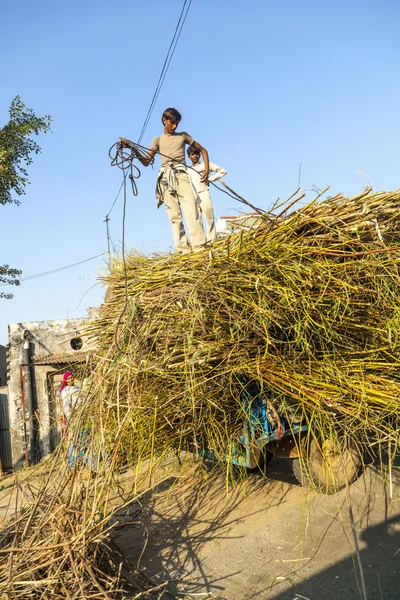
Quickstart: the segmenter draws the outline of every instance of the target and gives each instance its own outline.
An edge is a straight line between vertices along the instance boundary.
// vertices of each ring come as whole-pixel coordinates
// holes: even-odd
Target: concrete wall
[[[91,309],[90,318],[17,323],[8,325],[10,365],[9,363],[10,377],[8,384],[10,427],[12,446],[13,468],[21,468],[25,462],[25,452],[26,442],[30,449],[29,433],[30,427],[27,402],[25,400],[25,415],[23,409],[23,400],[21,387],[20,366],[23,361],[23,345],[28,340],[31,363],[30,371],[32,376],[34,408],[37,417],[35,427],[36,433],[35,456],[30,452],[30,463],[54,450],[54,445],[57,441],[57,437],[51,429],[57,414],[57,407],[46,389],[46,377],[49,372],[55,371],[59,364],[50,364],[57,357],[62,357],[63,361],[68,364],[74,361],[74,355],[88,352],[94,347],[95,341],[83,336],[89,321],[96,315],[96,309]],[[77,352],[71,346],[71,339],[81,337],[83,344]],[[34,364],[34,360],[49,360],[49,364]],[[26,382],[24,377],[24,386]]]

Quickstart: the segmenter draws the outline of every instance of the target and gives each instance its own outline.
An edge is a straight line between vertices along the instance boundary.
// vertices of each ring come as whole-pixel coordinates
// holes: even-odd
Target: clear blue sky
[[[277,197],[288,197],[296,189],[299,165],[302,161],[302,188],[332,186],[332,193],[356,194],[368,181],[357,172],[364,172],[375,189],[399,188],[399,25],[400,10],[398,0],[279,1],[193,0],[191,10],[143,143],[147,146],[162,130],[160,115],[165,107],[174,106],[183,114],[182,127],[209,150],[211,160],[227,169],[226,183],[252,202],[267,209]],[[121,171],[110,167],[107,150],[121,136],[137,140],[182,6],[182,0],[110,1],[71,0],[67,2],[22,0],[2,7],[0,124],[6,123],[10,101],[18,94],[39,115],[50,114],[53,118],[53,133],[39,138],[43,152],[29,169],[31,182],[21,206],[0,206],[0,261],[22,269],[25,277],[82,260],[107,250],[104,220],[121,184]],[[79,309],[75,310],[84,292],[94,284],[103,262],[95,260],[62,273],[23,283],[11,301],[0,300],[0,343],[7,343],[7,323],[82,316],[86,307],[101,303],[104,291],[99,285],[85,295]],[[156,170],[142,168],[138,198],[129,195],[126,228],[127,245],[142,252],[167,251],[173,242],[164,208],[157,210],[154,195]],[[213,196],[216,216],[242,210],[242,206],[215,190]],[[122,196],[111,215],[111,233],[115,240],[121,240]]]

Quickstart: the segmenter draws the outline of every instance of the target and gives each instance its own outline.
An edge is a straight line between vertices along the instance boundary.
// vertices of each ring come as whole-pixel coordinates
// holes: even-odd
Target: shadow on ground
[[[255,474],[227,491],[226,481],[219,470],[212,471],[205,476],[193,475],[183,485],[171,478],[143,497],[141,504],[140,526],[124,528],[117,532],[115,540],[134,570],[138,564],[142,577],[160,585],[168,581],[163,598],[206,598],[236,600],[270,599],[275,600],[362,600],[361,581],[348,514],[348,501],[344,490],[333,496],[309,494],[294,481],[286,461],[273,461],[268,469],[268,478]],[[380,471],[372,465],[363,477],[351,487],[351,503],[353,507],[368,600],[399,599],[400,545],[400,471],[395,469],[389,498],[389,482],[384,480]],[[138,510],[136,504],[130,511]]]
[[[400,596],[400,515],[396,516],[375,526],[367,528],[361,533],[360,541],[366,543],[366,547],[360,551],[359,557],[362,567],[364,582],[363,584],[357,555],[355,553],[348,558],[335,564],[281,593],[263,596],[272,600],[353,600],[366,598],[370,600],[398,600]],[[247,596],[246,600],[261,597],[258,593]]]
[[[113,539],[134,568],[138,563],[140,572],[157,584],[168,579],[168,595],[174,598],[192,594],[202,597],[212,594],[216,597],[225,589],[224,581],[237,575],[235,570],[221,576],[215,576],[203,570],[201,554],[204,549],[235,541],[239,543],[246,533],[234,531],[249,518],[260,516],[267,510],[278,510],[285,502],[290,489],[289,480],[294,482],[290,469],[284,465],[279,471],[279,478],[275,480],[267,479],[260,474],[253,474],[247,480],[239,481],[227,492],[227,483],[220,469],[192,476],[185,484],[175,483],[173,478],[163,483],[144,497],[141,503],[142,512],[141,516],[142,526],[133,530],[124,530]]]

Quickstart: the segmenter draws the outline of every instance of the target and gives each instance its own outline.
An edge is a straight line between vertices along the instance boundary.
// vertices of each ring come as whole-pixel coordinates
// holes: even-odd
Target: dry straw
[[[133,466],[137,475],[151,470],[167,454],[188,450],[195,455],[205,445],[221,457],[226,456],[249,415],[239,396],[247,382],[256,380],[277,415],[301,418],[308,423],[314,439],[336,438],[342,443],[352,442],[358,449],[390,447],[392,456],[396,453],[399,428],[400,386],[399,336],[400,328],[400,192],[374,193],[369,189],[355,198],[320,198],[299,209],[281,208],[277,217],[261,213],[252,225],[244,225],[208,250],[188,257],[176,255],[149,257],[133,253],[127,258],[126,278],[121,260],[115,257],[104,280],[108,288],[107,300],[92,331],[99,343],[85,403],[77,413],[76,436],[83,428],[90,433],[90,457],[85,466],[71,471],[61,462],[62,448],[54,459],[53,472],[37,495],[36,503],[9,527],[3,541],[0,589],[7,597],[42,598],[71,598],[107,598],[132,597],[143,592],[143,584],[126,573],[110,542],[110,528],[124,503],[113,498],[113,477],[123,465]],[[129,502],[144,487],[136,480]],[[121,316],[127,285],[128,305]],[[135,594],[125,591],[136,584]]]
[[[374,193],[368,190],[356,198],[336,197],[314,202],[288,215],[282,212],[277,218],[261,214],[256,223],[216,243],[211,250],[187,258],[176,255],[154,258],[131,254],[127,262],[128,307],[121,320],[116,348],[114,336],[126,292],[122,264],[116,259],[105,279],[110,293],[96,327],[101,357],[97,366],[101,390],[94,395],[92,407],[103,423],[106,446],[113,445],[117,426],[122,459],[135,463],[139,458],[157,455],[171,449],[195,448],[205,444],[222,456],[241,430],[246,414],[239,397],[245,381],[257,380],[278,413],[303,416],[318,434],[334,433],[354,440],[358,446],[396,442],[399,411],[399,328],[400,192]]]

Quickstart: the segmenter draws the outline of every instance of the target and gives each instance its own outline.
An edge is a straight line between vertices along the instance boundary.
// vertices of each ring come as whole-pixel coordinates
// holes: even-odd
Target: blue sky
[[[194,0],[169,71],[143,141],[145,145],[162,132],[160,117],[164,107],[175,106],[183,115],[182,127],[209,150],[211,160],[227,169],[226,183],[251,202],[268,209],[277,197],[286,198],[296,189],[300,161],[302,165],[302,188],[332,186],[332,193],[356,194],[369,182],[376,190],[399,188],[398,159],[400,81],[398,75],[400,42],[398,38],[399,6],[396,0],[282,1]],[[39,138],[42,151],[29,170],[31,182],[20,206],[0,206],[0,261],[22,269],[25,277],[83,260],[107,250],[104,219],[121,185],[121,171],[109,166],[108,149],[121,136],[137,140],[182,6],[182,0],[112,1],[71,0],[67,3],[23,0],[2,7],[0,124],[6,123],[10,101],[18,94],[37,115],[51,114],[53,133]],[[84,293],[94,284],[105,263],[99,258],[64,272],[21,284],[12,301],[0,300],[0,343],[7,343],[7,323],[82,316],[86,308],[101,303],[104,292],[100,284],[89,290],[75,311]],[[157,210],[153,191],[157,169],[141,168],[138,197],[128,196],[126,227],[127,245],[142,252],[167,251],[173,241],[164,208]],[[218,191],[212,192],[216,216],[242,211],[242,206]],[[111,214],[110,229],[117,248],[121,246],[122,195]]]

